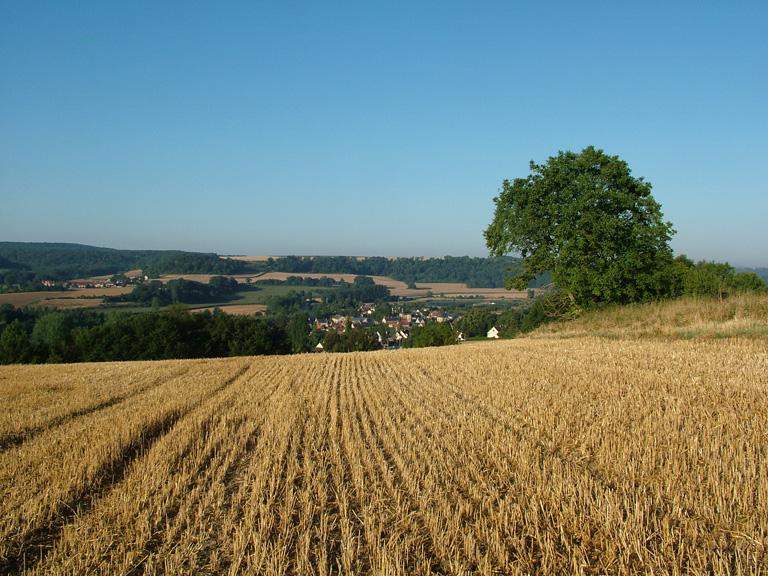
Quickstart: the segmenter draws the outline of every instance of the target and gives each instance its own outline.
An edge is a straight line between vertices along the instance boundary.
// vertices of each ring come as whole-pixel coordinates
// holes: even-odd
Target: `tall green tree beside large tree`
[[[561,152],[543,164],[530,163],[530,173],[527,177],[504,181],[499,196],[495,198],[495,217],[484,233],[487,245],[492,255],[499,256],[514,252],[522,257],[522,270],[508,281],[508,287],[522,289],[539,274],[550,270],[555,284],[581,306],[613,302],[623,303],[654,299],[668,292],[669,275],[672,253],[668,243],[674,231],[671,224],[664,221],[659,204],[652,196],[650,182],[632,176],[629,166],[617,156],[610,156],[592,146],[579,152]]]

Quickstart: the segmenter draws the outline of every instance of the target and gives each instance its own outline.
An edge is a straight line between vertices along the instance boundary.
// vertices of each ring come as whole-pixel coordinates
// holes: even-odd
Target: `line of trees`
[[[0,364],[161,359],[309,352],[321,339],[310,334],[310,310],[313,317],[344,311],[354,313],[361,303],[390,299],[388,287],[375,284],[371,278],[358,277],[351,283],[341,282],[325,293],[323,301],[317,303],[310,292],[294,292],[271,299],[269,317],[231,316],[220,311],[191,313],[178,305],[165,310],[142,313],[104,312],[88,310],[57,310],[33,308],[16,309],[10,305],[0,306]],[[112,298],[112,302],[126,302],[155,307],[186,303],[205,303],[223,300],[244,288],[230,277],[212,277],[208,284],[180,279],[166,283],[150,282],[136,286],[132,293]],[[351,330],[340,334],[328,333],[326,346],[329,351],[373,350],[378,346],[378,340],[371,331]]]
[[[24,363],[67,362],[219,357],[264,354],[286,354],[292,352],[292,343],[285,318],[267,318],[259,316],[238,316],[225,314],[220,311],[192,313],[180,308],[140,314],[106,314],[89,311],[60,311],[40,309],[17,309],[5,304],[0,309],[0,364]]]
[[[507,256],[488,258],[473,257],[413,258],[398,258],[372,257],[360,258],[344,256],[316,256],[312,257],[288,256],[283,258],[267,260],[266,266],[269,270],[296,273],[311,273],[316,274],[343,273],[367,276],[388,276],[413,286],[416,282],[438,282],[465,283],[471,287],[482,288],[503,287],[506,276],[510,269],[516,269],[519,265],[519,259]],[[550,281],[547,275],[531,279],[531,287],[541,286]]]
[[[193,304],[221,302],[231,299],[237,291],[245,289],[234,278],[223,276],[213,276],[207,284],[183,279],[175,279],[165,283],[158,281],[149,281],[136,286],[130,293],[106,298],[107,302],[115,303],[128,302],[143,306],[162,307],[174,304]]]
[[[252,283],[258,286],[263,285],[299,286],[322,287],[331,287],[338,286],[344,282],[326,276],[320,278],[314,277],[288,276],[285,280],[271,279],[259,279]]]
[[[299,353],[312,351],[320,341],[327,352],[340,352],[375,350],[380,347],[375,327],[338,332],[312,333],[310,316],[303,312],[268,317],[228,315],[217,309],[212,312],[193,313],[181,307],[172,307],[166,310],[135,314],[115,313],[107,314],[86,310],[17,309],[5,304],[0,309],[0,364],[146,360],[222,357],[232,356]]]
[[[671,284],[669,296],[674,297],[687,295],[696,296],[702,296],[725,297],[733,293],[766,292],[766,285],[762,278],[755,272],[738,272],[730,264],[707,261],[701,261],[695,264],[687,256],[682,255],[675,258],[670,269]]]

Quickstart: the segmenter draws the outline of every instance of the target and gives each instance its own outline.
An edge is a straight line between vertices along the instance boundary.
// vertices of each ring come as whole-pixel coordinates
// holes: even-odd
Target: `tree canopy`
[[[230,277],[214,276],[209,279],[209,283],[205,284],[181,278],[172,280],[164,284],[160,281],[151,281],[136,286],[131,293],[105,298],[109,302],[132,302],[147,306],[153,305],[166,306],[173,304],[189,304],[210,303],[231,299],[241,287],[236,280]]]
[[[42,280],[65,281],[80,278],[118,274],[133,269],[142,269],[148,276],[155,277],[165,274],[236,274],[258,269],[256,265],[237,260],[222,258],[215,254],[177,251],[139,250],[120,250],[78,244],[64,243],[0,242],[0,291],[40,290]]]
[[[651,195],[651,185],[642,178],[634,178],[626,162],[591,146],[578,153],[567,151],[550,158],[543,164],[530,163],[530,173],[527,177],[503,181],[501,193],[494,200],[496,214],[484,234],[488,248],[494,257],[516,252],[522,257],[522,270],[508,281],[508,287],[524,289],[532,279],[549,270],[556,285],[580,305],[612,302],[623,303],[652,299],[667,293],[672,252],[668,244],[673,231],[671,223],[663,221],[659,203]]]

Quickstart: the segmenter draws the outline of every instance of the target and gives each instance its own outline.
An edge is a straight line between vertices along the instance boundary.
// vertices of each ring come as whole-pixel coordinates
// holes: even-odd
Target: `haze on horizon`
[[[562,150],[596,146],[627,161],[634,174],[650,181],[666,218],[675,225],[674,250],[696,259],[727,261],[736,266],[768,266],[768,110],[768,76],[768,6],[755,0],[737,4],[665,3],[439,3],[231,3],[222,8],[178,2],[79,3],[1,1],[0,20],[0,240],[73,242],[117,248],[194,250],[232,254],[382,255],[399,256],[487,255],[482,233],[493,217],[493,199],[505,178],[525,177],[530,159],[540,162]]]

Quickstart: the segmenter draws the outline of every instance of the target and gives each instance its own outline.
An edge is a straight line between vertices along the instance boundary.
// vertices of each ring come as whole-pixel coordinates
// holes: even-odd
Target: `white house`
[[[499,333],[498,329],[494,326],[487,332],[487,338],[492,339],[498,339],[499,337]]]

